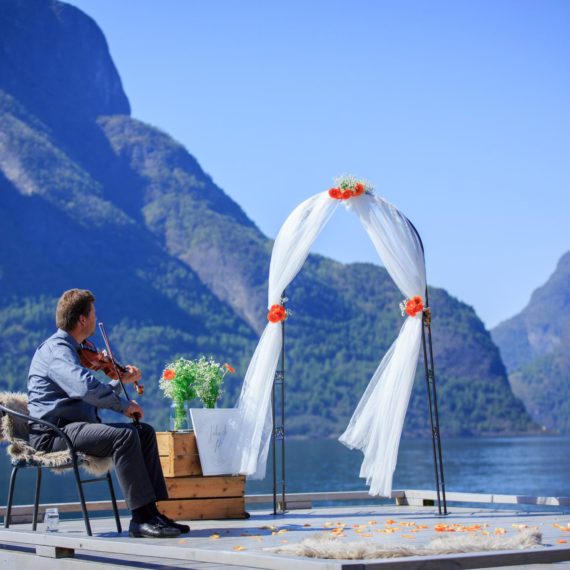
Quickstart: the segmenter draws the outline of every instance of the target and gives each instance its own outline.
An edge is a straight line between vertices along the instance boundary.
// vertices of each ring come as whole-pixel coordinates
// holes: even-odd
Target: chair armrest
[[[69,450],[72,452],[73,456],[76,456],[76,451],[69,437],[58,427],[54,424],[48,421],[32,417],[27,415],[20,412],[17,412],[0,404],[0,411],[15,416],[19,418],[38,423],[42,424],[47,426],[57,433],[59,436],[63,438]]]

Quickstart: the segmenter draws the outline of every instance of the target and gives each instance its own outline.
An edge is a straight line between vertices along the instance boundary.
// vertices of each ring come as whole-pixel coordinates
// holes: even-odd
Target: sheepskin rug
[[[427,556],[499,550],[520,550],[540,546],[542,542],[542,534],[536,529],[524,529],[511,536],[490,536],[479,534],[451,534],[435,538],[429,544],[420,546],[406,545],[387,545],[368,541],[348,542],[329,533],[305,539],[301,542],[263,550],[283,555],[327,559],[357,560],[383,558],[393,558],[411,556]]]
[[[65,473],[72,464],[71,454],[68,450],[47,453],[36,450],[29,445],[29,426],[27,421],[0,411],[0,440],[9,444],[6,450],[13,464],[20,467],[41,465],[49,468],[55,473]],[[81,467],[90,474],[99,477],[104,475],[113,468],[113,461],[111,457],[95,457],[78,452],[78,457]],[[16,412],[28,415],[28,401],[27,394],[15,392],[0,392],[0,404]]]

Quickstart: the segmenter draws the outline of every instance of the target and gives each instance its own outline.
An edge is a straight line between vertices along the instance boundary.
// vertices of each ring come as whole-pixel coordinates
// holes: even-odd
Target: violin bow
[[[108,338],[103,322],[99,322],[98,325],[105,344],[106,349],[109,356],[113,365],[114,370],[121,385],[124,393],[127,400],[131,401],[124,385],[121,374],[118,368],[113,355]],[[140,430],[140,424],[138,414],[133,417],[133,422]]]

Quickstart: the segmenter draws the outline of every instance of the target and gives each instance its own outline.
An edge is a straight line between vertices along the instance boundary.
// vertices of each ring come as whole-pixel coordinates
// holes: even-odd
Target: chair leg
[[[92,536],[92,533],[88,514],[84,494],[82,484],[80,477],[79,469],[76,463],[74,463],[73,468],[77,486],[83,513],[83,516],[88,536]]]
[[[7,503],[4,524],[5,528],[9,528],[13,498],[16,476],[18,471],[18,467],[13,467],[11,474],[9,486],[8,498]]]
[[[111,497],[116,524],[118,533],[122,533],[122,528],[119,514],[117,504],[114,488],[111,475],[108,471],[107,473],[107,480]]]
[[[37,466],[37,471],[35,492],[35,496],[33,514],[33,525],[32,530],[36,532],[38,518],[39,504],[42,474],[42,468]]]

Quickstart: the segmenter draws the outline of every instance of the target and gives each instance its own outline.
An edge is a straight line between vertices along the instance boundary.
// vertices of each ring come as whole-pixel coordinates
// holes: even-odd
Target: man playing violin
[[[98,457],[112,457],[120,486],[132,517],[129,528],[129,536],[136,537],[171,538],[190,531],[189,526],[176,523],[159,512],[155,501],[167,499],[168,495],[160,463],[154,428],[146,423],[101,423],[98,413],[100,408],[110,409],[136,420],[144,418],[144,411],[135,400],[129,401],[120,395],[121,385],[119,380],[111,380],[108,384],[100,382],[88,369],[82,366],[78,352],[83,342],[96,331],[95,296],[88,290],[72,289],[63,293],[58,303],[56,311],[57,332],[41,344],[36,351],[31,363],[28,380],[29,413],[33,417],[51,422],[64,431],[78,451]],[[30,444],[38,450],[49,452],[67,449],[64,440],[52,430],[38,423],[30,423]],[[126,383],[134,383],[141,379],[141,372],[137,367],[128,365],[122,379]]]

